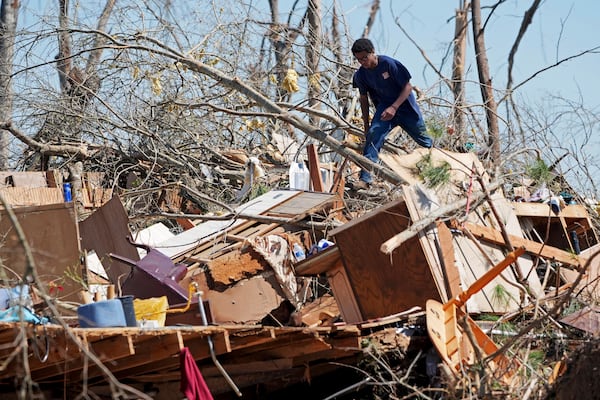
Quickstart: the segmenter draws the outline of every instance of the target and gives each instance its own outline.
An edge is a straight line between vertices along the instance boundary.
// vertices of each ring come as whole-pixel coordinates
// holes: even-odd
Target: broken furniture
[[[130,266],[131,268],[130,272],[118,282],[122,295],[133,295],[134,297],[144,299],[166,295],[169,304],[178,304],[188,302],[188,296],[187,292],[179,283],[187,272],[187,266],[180,264],[174,264],[171,259],[156,249],[144,245],[140,245],[130,242],[134,246],[142,248],[148,253],[140,260],[136,261],[111,253],[108,254],[113,260],[117,260]]]
[[[471,365],[480,360],[477,358],[493,356],[490,365],[492,370],[500,375],[505,382],[509,382],[519,364],[515,359],[510,359],[503,354],[497,353],[499,348],[468,315],[462,309],[469,298],[489,283],[507,267],[517,260],[525,251],[525,247],[521,247],[507,255],[505,259],[492,268],[465,291],[444,304],[432,299],[428,300],[426,307],[427,330],[431,340],[444,362],[449,366],[452,373],[458,376],[465,366]],[[483,354],[476,355],[475,345]],[[462,320],[467,326],[461,325]]]
[[[442,299],[422,247],[419,237],[414,237],[395,250],[391,256],[386,255],[379,250],[382,243],[397,233],[408,228],[411,222],[410,214],[405,201],[400,199],[353,220],[331,231],[329,236],[337,243],[296,266],[296,274],[326,274],[345,323],[354,323],[387,316],[418,306],[423,308],[428,298]]]

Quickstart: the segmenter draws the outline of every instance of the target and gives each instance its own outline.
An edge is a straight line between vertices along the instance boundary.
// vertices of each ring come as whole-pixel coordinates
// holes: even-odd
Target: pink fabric
[[[180,362],[181,378],[180,389],[188,400],[214,400],[195,361],[188,347],[184,347],[180,353]]]

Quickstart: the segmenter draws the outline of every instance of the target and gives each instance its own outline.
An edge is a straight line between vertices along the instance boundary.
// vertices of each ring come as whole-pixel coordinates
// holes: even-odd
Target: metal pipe
[[[214,349],[214,345],[211,336],[207,336],[208,344],[212,360],[214,364],[220,372],[234,392],[235,392],[238,397],[242,397],[242,393],[222,366],[216,357]],[[204,308],[202,297],[202,291],[197,292],[199,308],[201,315],[202,321],[204,326],[208,326],[208,322],[206,312]]]

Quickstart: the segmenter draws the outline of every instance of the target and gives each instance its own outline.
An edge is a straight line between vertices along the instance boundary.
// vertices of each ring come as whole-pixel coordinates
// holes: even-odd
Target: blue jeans
[[[363,155],[370,160],[376,163],[379,159],[378,155],[384,143],[387,136],[393,127],[399,126],[410,135],[413,140],[422,147],[431,148],[433,143],[431,137],[427,136],[425,123],[421,116],[416,116],[396,115],[392,120],[386,121],[381,121],[380,116],[383,110],[378,110],[374,116],[367,134],[363,151]],[[363,169],[360,174],[360,180],[370,183],[372,180],[371,174],[367,171]]]

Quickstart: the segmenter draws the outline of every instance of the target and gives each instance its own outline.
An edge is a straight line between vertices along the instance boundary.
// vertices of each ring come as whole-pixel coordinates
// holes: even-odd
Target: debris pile
[[[45,391],[56,385],[88,385],[99,393],[119,381],[119,389],[131,393],[200,379],[214,397],[255,392],[258,386],[272,393],[294,384],[317,388],[319,378],[361,365],[372,346],[402,353],[406,364],[437,354],[438,359],[428,371],[431,386],[440,379],[454,382],[453,390],[471,390],[470,384],[458,384],[464,375],[480,372],[479,385],[502,390],[522,383],[534,352],[552,353],[531,338],[548,323],[564,348],[544,357],[550,367],[539,378],[559,382],[570,362],[565,355],[583,338],[600,333],[595,303],[600,264],[596,256],[600,247],[587,207],[546,196],[504,195],[501,183],[491,182],[474,155],[424,148],[407,155],[381,153],[381,160],[405,181],[394,198],[359,215],[347,209],[341,168],[324,186],[319,162],[306,165],[313,190],[273,189],[219,215],[183,210],[182,188],[164,188],[157,199],[163,210],[163,220],[134,232],[122,194],[102,187],[102,177],[86,173],[66,202],[62,177],[57,173],[3,173],[1,231],[2,286],[0,290],[2,353],[1,383],[8,392],[14,381],[29,376]],[[368,387],[372,379],[351,375],[337,387],[328,386],[329,394]],[[254,179],[265,178],[262,170],[248,173],[239,200],[248,197]],[[443,168],[442,179],[425,179],[424,168]],[[199,371],[181,368],[191,358]],[[19,349],[29,347],[26,363]],[[353,199],[371,195],[358,192]],[[258,168],[255,160],[245,168]]]

